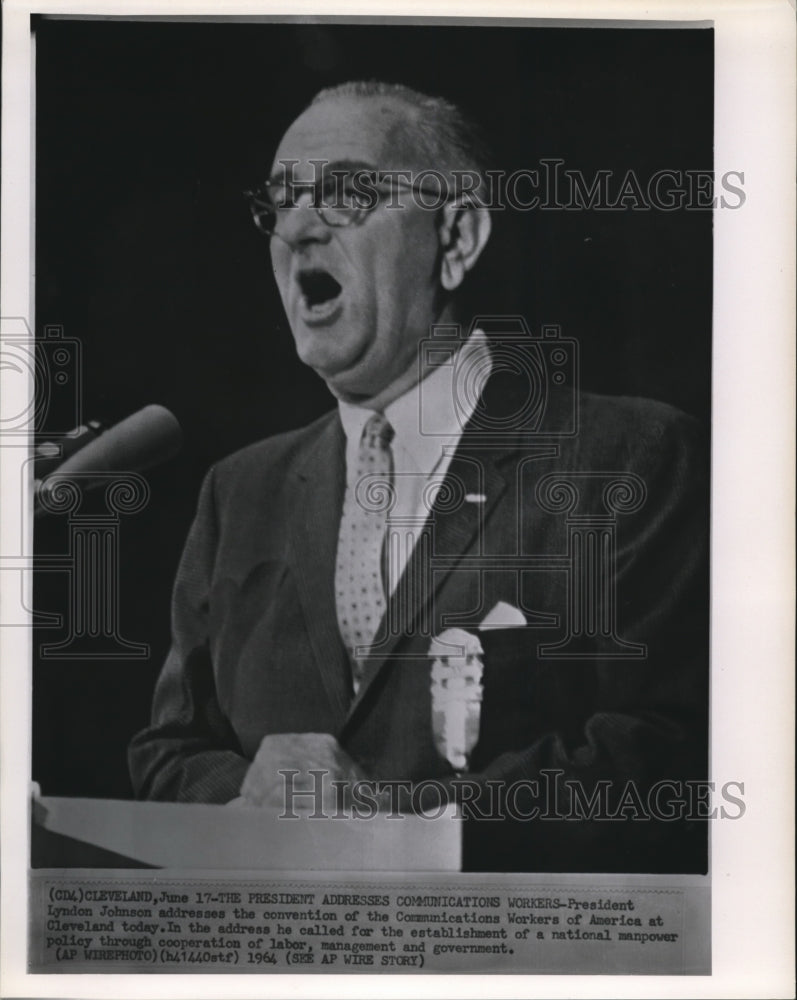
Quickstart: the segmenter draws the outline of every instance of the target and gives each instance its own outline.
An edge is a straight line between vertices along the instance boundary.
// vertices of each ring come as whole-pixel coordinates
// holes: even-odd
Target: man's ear
[[[441,249],[441,284],[447,291],[453,291],[460,285],[466,274],[476,263],[489,237],[491,229],[491,218],[489,212],[485,207],[468,203],[450,202],[443,206],[442,217],[438,230]]]

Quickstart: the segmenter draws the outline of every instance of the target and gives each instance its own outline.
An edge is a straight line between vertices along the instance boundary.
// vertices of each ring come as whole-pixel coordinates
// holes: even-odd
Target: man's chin
[[[322,368],[316,366],[315,371],[325,382],[330,391],[336,398],[345,402],[356,404],[363,402],[373,397],[379,390],[372,387],[371,381],[365,378],[357,363],[358,359],[350,366],[342,367],[338,366]]]
[[[350,391],[356,391],[357,378],[352,370],[356,368],[360,356],[354,355],[350,358],[345,358],[337,354],[333,356],[325,349],[329,346],[328,333],[324,336],[324,342],[320,344],[318,330],[306,332],[299,343],[298,354],[300,360],[311,369],[325,382],[332,393],[338,398],[345,398]]]
[[[316,372],[328,385],[334,394],[338,395],[338,388],[342,392],[357,391],[357,385],[362,379],[362,366],[370,346],[351,339],[352,329],[339,322],[323,326],[309,326],[300,321],[292,327],[298,356],[301,362]]]
[[[401,379],[401,373],[394,373],[388,363],[377,363],[368,354],[370,345],[366,344],[361,352],[344,357],[337,353],[333,359],[327,352],[307,350],[299,353],[300,359],[320,376],[336,399],[355,405],[361,405],[382,397],[386,392],[392,397],[391,386],[406,383],[406,389],[415,381],[416,367],[412,368],[407,379]]]
[[[355,405],[364,405],[381,398],[382,394],[389,389],[390,383],[386,385],[383,377],[374,376],[368,379],[359,370],[356,376],[350,369],[346,371],[327,376],[321,375],[330,391],[338,400]],[[384,375],[380,371],[379,376]]]

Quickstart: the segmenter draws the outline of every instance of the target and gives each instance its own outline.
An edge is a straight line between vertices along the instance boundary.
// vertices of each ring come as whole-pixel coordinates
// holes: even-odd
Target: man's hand
[[[340,792],[331,786],[332,781],[354,782],[366,779],[366,775],[342,749],[332,735],[321,733],[268,734],[263,740],[242,784],[240,798],[233,801],[239,805],[298,809],[315,809],[319,803],[325,811],[333,812],[340,799]],[[310,770],[323,772],[323,775],[310,775]],[[316,796],[295,793],[314,791]],[[285,776],[280,771],[300,772]]]

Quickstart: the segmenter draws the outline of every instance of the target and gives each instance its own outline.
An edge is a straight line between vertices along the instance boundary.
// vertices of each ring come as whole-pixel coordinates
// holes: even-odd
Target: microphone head
[[[89,473],[140,472],[165,462],[178,452],[182,443],[182,431],[176,418],[168,409],[157,404],[151,404],[124,419],[68,458],[58,469],[59,476],[77,473]]]

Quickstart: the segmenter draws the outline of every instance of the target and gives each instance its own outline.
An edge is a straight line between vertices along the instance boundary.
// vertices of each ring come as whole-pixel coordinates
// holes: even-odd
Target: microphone
[[[34,464],[35,478],[40,481],[61,465],[66,459],[98,437],[106,429],[104,425],[98,421],[89,421],[85,424],[82,424],[72,430],[60,440],[50,440],[44,441],[37,445],[34,451]]]
[[[98,436],[93,433],[82,436],[87,443],[67,457],[57,468],[58,478],[80,473],[84,488],[89,489],[98,484],[108,473],[140,472],[158,465],[173,457],[180,449],[182,442],[182,430],[175,416],[166,408],[157,404],[151,404],[133,414]],[[39,488],[46,491],[50,488],[46,479]],[[92,481],[91,475],[96,473],[96,479]]]

